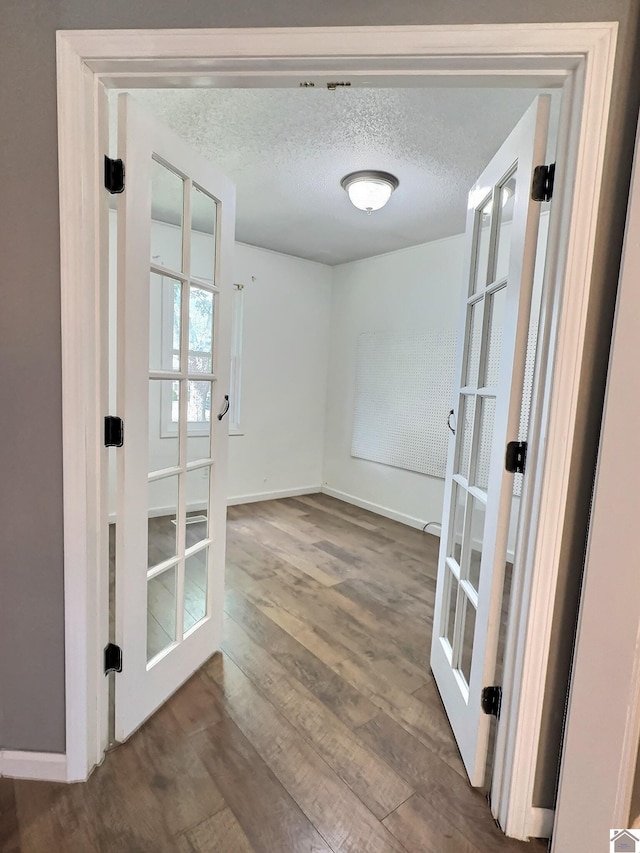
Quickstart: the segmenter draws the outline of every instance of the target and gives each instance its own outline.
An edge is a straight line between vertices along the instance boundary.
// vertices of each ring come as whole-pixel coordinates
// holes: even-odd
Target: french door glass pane
[[[186,526],[186,547],[191,547],[208,536],[209,497],[210,473],[209,466],[186,472],[186,503],[188,516]],[[195,518],[202,519],[203,516],[205,520],[189,520]]]
[[[495,277],[496,281],[507,277],[510,257],[512,224],[515,196],[516,180],[516,172],[500,187],[500,224],[497,237],[496,273]]]
[[[485,288],[487,280],[491,227],[492,205],[491,195],[484,204],[481,209],[476,212],[477,222],[477,240],[476,259],[473,292],[479,292]]]
[[[149,384],[149,465],[148,469],[150,473],[178,465],[179,461],[178,419],[180,382],[175,380],[162,380],[150,379]]]
[[[187,441],[187,462],[194,462],[210,458],[211,454],[209,430],[209,423],[197,426],[199,430],[204,429],[207,433],[189,434]],[[190,425],[189,430],[193,429]]]
[[[492,446],[496,401],[495,397],[482,397],[480,401],[478,446],[473,482],[476,486],[486,491],[488,486],[490,459]]]
[[[198,622],[206,616],[208,548],[205,548],[188,557],[185,561],[185,578],[184,587],[185,591],[184,610],[184,629],[185,633]]]
[[[148,525],[148,566],[151,568],[176,555],[177,539],[177,526],[175,522],[177,514],[178,500],[178,486],[179,476],[175,475],[152,481],[148,485],[149,514]]]
[[[196,186],[192,186],[191,197],[192,233],[192,255],[191,274],[195,277],[213,283],[214,279],[215,261],[216,237],[217,203],[213,198]]]
[[[469,581],[476,591],[478,591],[482,553],[483,548],[484,528],[486,507],[484,503],[475,497],[471,497],[471,502],[467,516],[470,527],[469,534],[467,538],[469,550],[469,560],[467,574]]]
[[[167,268],[179,272],[183,270],[183,225],[184,181],[181,177],[156,160],[152,158],[151,177],[151,216],[153,220],[168,224],[174,227],[162,228],[162,246],[154,245],[153,240],[151,247],[151,263],[159,261]],[[156,257],[160,248],[160,258]]]
[[[150,276],[150,298],[149,303],[150,313],[149,336],[149,370],[179,370],[179,359],[177,355],[180,345],[180,327],[181,283],[166,276],[161,276],[152,272]]]
[[[187,451],[187,462],[192,462],[211,457],[211,413],[212,381],[189,380],[187,384],[188,395],[187,414],[188,420]]]
[[[453,574],[447,570],[448,582],[447,593],[445,597],[445,619],[442,621],[446,623],[445,635],[448,641],[453,650],[454,642],[455,618],[457,605],[458,591],[459,584]]]
[[[468,343],[465,386],[477,387],[479,362],[480,358],[482,330],[483,308],[483,302],[485,301],[481,299],[470,306],[469,342]]]
[[[460,659],[460,669],[468,685],[469,684],[473,652],[473,644],[475,628],[476,614],[475,608],[468,598],[464,595],[463,599],[464,603],[464,626],[462,638],[462,645]]]
[[[209,433],[209,428],[211,417],[211,404],[212,384],[210,381],[190,380],[187,383],[187,419],[190,425],[196,425],[201,434],[205,435]],[[190,429],[191,434],[196,432]]]
[[[502,333],[507,291],[506,285],[487,297],[487,307],[489,311],[489,319],[487,335],[487,349],[485,361],[483,386],[488,387],[494,387],[498,385],[502,339]]]
[[[453,541],[450,547],[449,552],[460,566],[463,535],[465,505],[466,491],[458,483],[453,482],[453,524],[452,535]]]
[[[475,396],[471,395],[466,395],[462,397],[458,427],[460,431],[459,448],[458,473],[467,479],[469,475],[469,467],[474,420],[475,404]]]
[[[176,567],[174,566],[160,574],[147,581],[147,662],[176,640]]]
[[[214,310],[214,294],[210,291],[191,285],[189,303],[189,373],[211,373],[213,365],[213,332]]]

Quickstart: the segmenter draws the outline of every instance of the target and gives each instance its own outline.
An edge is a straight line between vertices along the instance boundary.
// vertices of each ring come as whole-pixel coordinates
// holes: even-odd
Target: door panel
[[[514,476],[503,469],[506,442],[518,437],[529,315],[537,241],[539,204],[530,200],[533,167],[545,161],[549,98],[538,97],[492,160],[469,195],[466,246],[467,289],[464,295],[456,372],[456,433],[450,437],[431,654],[431,665],[472,785],[483,784],[488,748],[489,720],[480,709],[481,688],[493,684]]]
[[[126,187],[118,202],[118,412],[125,422],[125,441],[118,458],[116,581],[116,640],[123,650],[123,672],[116,677],[115,732],[117,740],[125,739],[219,647],[222,637],[226,503],[227,422],[216,419],[228,390],[235,195],[233,185],[196,152],[152,118],[126,94],[119,97],[119,153],[126,165]]]

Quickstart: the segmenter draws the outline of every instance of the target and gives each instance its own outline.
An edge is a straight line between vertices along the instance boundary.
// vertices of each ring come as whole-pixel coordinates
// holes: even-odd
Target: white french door
[[[505,470],[506,443],[518,437],[532,288],[536,253],[540,204],[530,198],[534,167],[544,163],[548,127],[549,97],[538,97],[501,147],[469,193],[466,232],[466,285],[460,326],[454,400],[455,434],[450,435],[430,664],[472,785],[484,784],[490,721],[481,708],[481,690],[494,682],[514,475]]]
[[[117,409],[124,422],[125,444],[117,451],[116,642],[123,650],[123,668],[115,682],[115,737],[123,741],[220,646],[222,635],[226,508],[227,420],[222,417],[228,404],[229,361],[235,202],[233,183],[171,132],[158,123],[127,95],[120,95],[118,118],[118,152],[125,164],[126,190],[118,198],[118,228]]]

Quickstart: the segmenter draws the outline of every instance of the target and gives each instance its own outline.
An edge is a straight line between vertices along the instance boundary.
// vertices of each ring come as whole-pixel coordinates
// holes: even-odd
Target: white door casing
[[[106,741],[108,708],[102,659],[108,591],[107,515],[103,485],[106,474],[106,451],[101,447],[104,373],[101,367],[107,317],[103,307],[107,277],[103,261],[106,220],[97,203],[104,197],[102,162],[105,151],[100,94],[101,87],[173,86],[180,75],[184,85],[251,86],[289,85],[311,78],[320,86],[346,70],[376,85],[475,85],[557,87],[563,90],[554,208],[547,255],[547,328],[540,357],[540,393],[533,406],[545,440],[540,448],[530,448],[538,463],[529,471],[529,509],[533,522],[517,603],[521,628],[510,652],[515,700],[503,711],[500,728],[505,743],[501,826],[511,825],[510,834],[523,839],[532,834],[532,800],[551,628],[550,602],[555,594],[564,529],[563,511],[569,483],[569,453],[578,415],[578,389],[582,374],[587,308],[589,303],[618,29],[617,22],[560,23],[328,28],[59,31],[57,37],[61,258],[64,499],[65,678],[68,781],[82,780],[102,759]]]
[[[530,198],[534,166],[544,164],[548,131],[549,97],[538,96],[483,172],[469,194],[466,233],[465,286],[457,356],[454,407],[456,432],[450,436],[430,663],[472,785],[484,784],[489,734],[489,719],[480,708],[481,689],[493,683],[501,615],[502,596],[513,490],[513,474],[505,471],[505,450],[507,442],[518,438],[530,309],[537,244],[540,204]]]
[[[125,442],[118,452],[116,536],[116,642],[123,650],[123,669],[115,681],[115,739],[124,740],[220,646],[222,635],[226,508],[227,421],[216,418],[228,395],[233,251],[235,216],[235,190],[229,179],[143,110],[128,94],[119,96],[118,136],[119,154],[125,165],[125,192],[118,197],[118,300],[117,409],[124,422]],[[151,236],[152,203],[159,181],[167,198],[173,188],[177,193],[182,239],[163,267],[152,259]],[[164,439],[166,446],[174,449],[174,459],[160,462],[149,453],[150,428],[160,431],[162,386],[178,399],[175,436]],[[205,207],[210,219],[210,265],[196,267],[191,202]],[[189,399],[210,389],[209,415],[210,439],[203,438],[201,428],[196,441],[186,425]],[[209,359],[191,357],[197,300],[209,306],[209,321],[204,321]],[[186,514],[196,486],[209,522],[198,525],[199,542],[187,538]],[[162,518],[164,551],[157,551],[157,534],[149,535],[151,519],[168,494],[172,496]],[[200,582],[202,600],[185,612],[185,593],[195,571]],[[160,641],[152,636],[157,620],[149,613],[147,597],[161,598],[164,633],[156,627]],[[171,321],[167,352],[155,346],[166,328],[160,315],[176,305],[176,319]]]

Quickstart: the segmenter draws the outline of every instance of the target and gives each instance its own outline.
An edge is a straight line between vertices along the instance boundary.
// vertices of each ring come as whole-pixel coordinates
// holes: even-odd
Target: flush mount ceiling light
[[[355,207],[370,214],[374,210],[379,210],[387,203],[392,193],[399,185],[398,179],[392,174],[380,171],[367,170],[350,173],[341,180],[341,185],[348,195],[350,200]]]

